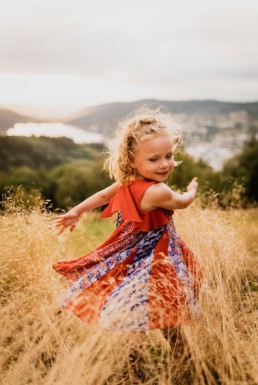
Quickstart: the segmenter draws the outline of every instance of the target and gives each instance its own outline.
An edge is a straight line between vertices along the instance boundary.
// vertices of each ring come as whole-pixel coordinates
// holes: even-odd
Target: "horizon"
[[[117,101],[109,101],[101,103],[89,105],[73,106],[68,106],[66,105],[62,107],[48,106],[42,106],[35,104],[30,104],[25,105],[19,104],[0,104],[0,110],[8,110],[23,116],[27,116],[40,119],[51,119],[64,120],[73,117],[73,115],[81,114],[85,110],[97,107],[102,105],[115,104],[132,103],[143,102],[148,100],[152,101],[169,102],[175,103],[182,102],[203,102],[208,101],[221,103],[240,104],[247,104],[258,103],[258,98],[255,100],[226,100],[211,98],[204,98],[200,99],[196,98],[186,99],[172,99],[174,100],[167,99],[147,98],[141,98],[141,99]]]

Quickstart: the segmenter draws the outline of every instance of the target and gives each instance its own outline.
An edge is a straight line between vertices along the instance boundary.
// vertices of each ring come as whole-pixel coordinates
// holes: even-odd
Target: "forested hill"
[[[23,166],[29,167],[33,169],[37,169],[41,167],[47,169],[54,167],[61,164],[80,159],[89,160],[96,159],[104,148],[99,144],[85,145],[87,144],[81,145],[75,144],[71,139],[65,138],[33,137],[16,137],[0,136],[0,170],[7,171],[12,168]]]
[[[174,101],[147,99],[128,103],[124,102],[118,103],[111,103],[99,105],[79,111],[77,115],[67,121],[66,123],[77,126],[83,129],[91,131],[100,132],[104,134],[110,134],[119,120],[142,105],[157,106],[162,106],[168,111],[174,114],[185,115],[186,121],[197,128],[201,125],[207,125],[209,121],[220,127],[221,124],[230,121],[236,124],[244,126],[247,119],[249,125],[258,120],[258,102],[248,103],[237,103],[209,100]]]
[[[22,186],[25,194],[22,198],[24,202],[30,199],[30,190],[39,189],[43,197],[51,201],[55,207],[64,208],[70,207],[110,184],[110,180],[107,173],[102,172],[104,147],[100,144],[78,145],[68,138],[28,137],[0,137],[0,197],[15,186]],[[241,199],[243,206],[258,201],[257,171],[258,167],[258,141],[254,138],[244,146],[243,151],[227,162],[222,172],[214,172],[203,160],[197,161],[182,152],[177,160],[183,161],[173,172],[170,183],[183,191],[194,175],[198,177],[200,184],[199,194],[206,203],[212,191],[216,192],[219,202],[223,207],[232,206],[232,199],[236,200],[238,206]]]
[[[66,138],[32,137],[8,137],[0,136],[0,197],[5,196],[6,192],[13,191],[21,187],[18,194],[22,201],[31,204],[38,195],[39,190],[43,198],[51,201],[55,208],[59,208],[70,207],[96,192],[106,187],[110,182],[108,176],[102,171],[103,159],[103,146],[99,144],[82,145],[76,144],[70,139]],[[37,191],[36,196],[32,195],[34,190]]]
[[[27,123],[29,122],[38,123],[41,121],[40,120],[33,117],[25,116],[9,110],[4,109],[0,109],[0,134],[5,134],[8,129],[13,127],[16,123]]]

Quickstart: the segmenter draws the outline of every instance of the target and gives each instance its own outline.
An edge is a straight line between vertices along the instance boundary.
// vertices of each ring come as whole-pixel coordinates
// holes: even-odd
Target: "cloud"
[[[200,94],[199,86],[207,96],[218,95],[218,84],[226,89],[227,81],[230,88],[234,81],[239,81],[239,89],[243,86],[241,97],[252,89],[252,98],[255,92],[249,83],[252,79],[256,85],[258,80],[258,47],[257,43],[258,29],[258,2],[250,0],[218,0],[213,3],[202,0],[191,1],[187,0],[178,1],[166,0],[140,0],[136,3],[128,0],[58,0],[10,0],[2,5],[0,17],[0,72],[4,73],[79,75],[84,77],[84,86],[90,80],[92,88],[94,81],[98,90],[102,81],[103,86],[131,90],[135,89],[135,95],[149,96],[168,95],[169,88],[177,89],[178,96],[183,95],[186,88],[196,90],[196,95]]]

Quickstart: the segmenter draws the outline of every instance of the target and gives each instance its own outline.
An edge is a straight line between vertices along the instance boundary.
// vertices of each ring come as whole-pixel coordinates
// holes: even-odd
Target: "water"
[[[28,136],[26,137],[34,136],[38,137],[40,136],[55,137],[53,138],[62,137],[67,137],[73,140],[76,144],[91,143],[103,143],[105,138],[103,134],[86,131],[74,126],[72,126],[57,122],[58,123],[16,123],[13,128],[7,129],[7,136]]]

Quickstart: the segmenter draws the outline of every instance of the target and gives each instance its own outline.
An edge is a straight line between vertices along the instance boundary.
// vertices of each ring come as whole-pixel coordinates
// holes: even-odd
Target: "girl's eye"
[[[153,158],[149,159],[149,161],[153,162],[157,161],[157,158]]]
[[[170,154],[165,157],[168,159],[172,159],[173,158],[173,154]]]

